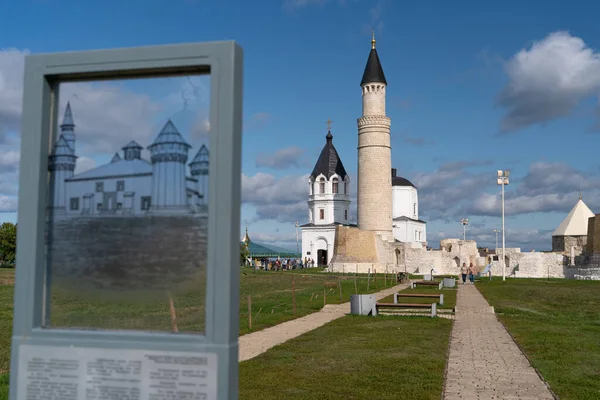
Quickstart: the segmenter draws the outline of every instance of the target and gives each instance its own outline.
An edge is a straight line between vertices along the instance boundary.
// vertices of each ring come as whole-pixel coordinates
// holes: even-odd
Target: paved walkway
[[[350,303],[346,302],[338,305],[326,305],[318,312],[273,326],[256,332],[244,335],[239,338],[239,361],[245,361],[253,358],[275,346],[283,343],[293,338],[322,326],[334,320],[342,317],[350,312]],[[401,284],[375,293],[377,301],[386,297],[397,291],[403,290],[408,287],[408,284]]]
[[[492,308],[473,285],[459,285],[457,300],[457,310],[451,336],[449,357],[443,398],[447,400],[462,399],[554,399],[551,393],[524,356],[504,327],[497,319]]]

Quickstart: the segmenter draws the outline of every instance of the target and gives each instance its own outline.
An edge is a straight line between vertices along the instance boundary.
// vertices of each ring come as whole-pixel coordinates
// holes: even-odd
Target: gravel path
[[[467,399],[554,399],[551,393],[504,327],[498,320],[491,306],[473,285],[459,285],[457,297],[456,314],[451,336],[449,357],[443,398],[447,400]]]
[[[253,358],[275,346],[283,343],[293,338],[322,326],[334,320],[342,317],[350,312],[350,303],[346,302],[338,305],[326,305],[320,311],[255,332],[244,335],[239,338],[239,361],[245,361]],[[375,293],[377,301],[398,291],[403,290],[408,287],[408,284],[401,284]]]

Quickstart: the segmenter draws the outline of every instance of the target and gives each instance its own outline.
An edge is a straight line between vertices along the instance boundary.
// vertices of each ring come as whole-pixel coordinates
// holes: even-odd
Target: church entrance
[[[112,213],[116,212],[117,206],[117,193],[115,192],[105,192],[104,191],[103,196],[104,194],[102,211],[105,213]]]
[[[318,250],[317,253],[317,265],[320,266],[327,266],[327,261],[328,259],[327,254],[327,250],[323,249],[324,250]]]

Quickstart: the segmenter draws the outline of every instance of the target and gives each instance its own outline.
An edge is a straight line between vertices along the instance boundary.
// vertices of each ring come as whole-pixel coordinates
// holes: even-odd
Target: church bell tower
[[[375,36],[373,32],[370,52],[360,85],[362,89],[362,116],[358,120],[358,177],[357,216],[359,229],[377,232],[385,237],[392,238],[392,208],[391,163],[391,148],[390,131],[391,119],[386,116],[386,90],[387,82],[376,49]]]

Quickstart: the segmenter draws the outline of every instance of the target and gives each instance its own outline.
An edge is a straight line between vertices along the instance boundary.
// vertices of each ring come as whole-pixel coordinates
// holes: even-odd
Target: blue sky
[[[243,217],[254,240],[295,246],[294,221],[307,222],[305,175],[309,173],[324,142],[327,118],[332,118],[334,142],[347,169],[356,182],[356,120],[361,114],[360,80],[370,47],[370,29],[376,29],[378,50],[388,82],[388,114],[392,119],[392,160],[395,167],[419,188],[421,218],[428,221],[428,240],[435,247],[441,237],[458,237],[462,232],[460,218],[468,217],[471,223],[468,235],[483,245],[494,246],[494,229],[500,227],[496,169],[511,169],[511,184],[507,189],[507,246],[548,250],[551,233],[577,201],[579,188],[592,211],[600,212],[600,168],[594,156],[598,145],[600,76],[600,28],[597,23],[598,6],[588,1],[503,2],[457,1],[410,2],[367,0],[270,0],[249,2],[220,0],[120,1],[62,2],[39,0],[14,2],[3,6],[3,15],[10,15],[0,26],[0,133],[5,141],[0,146],[0,219],[14,220],[18,141],[11,133],[18,132],[20,69],[23,51],[35,53],[234,39],[243,47],[245,60],[243,177],[244,185]],[[174,82],[167,88],[126,86],[124,90],[147,94],[153,104],[169,105],[160,112],[167,117],[181,110],[181,94],[186,82]],[[126,143],[126,138],[105,138],[106,149]],[[200,99],[192,111],[200,118],[205,112]]]

